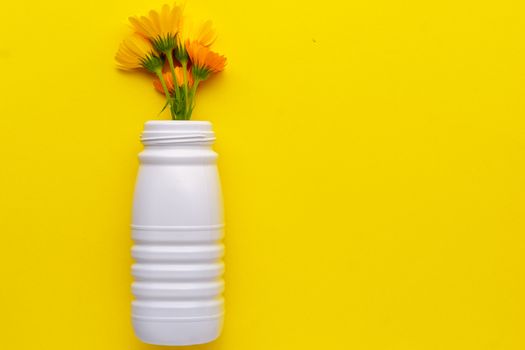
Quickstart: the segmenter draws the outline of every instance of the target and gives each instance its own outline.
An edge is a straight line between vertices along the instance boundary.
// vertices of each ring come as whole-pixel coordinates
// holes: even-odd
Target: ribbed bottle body
[[[222,259],[224,248],[221,242],[223,235],[223,216],[220,183],[216,164],[217,154],[210,148],[214,137],[209,122],[177,121],[147,122],[141,139],[146,148],[139,155],[140,164],[134,196],[132,227],[133,244],[132,255],[134,261],[132,272],[134,280],[132,287],[134,299],[132,306],[132,319],[136,335],[146,343],[162,345],[188,345],[210,342],[218,336],[222,327],[224,283],[222,277],[224,266]]]

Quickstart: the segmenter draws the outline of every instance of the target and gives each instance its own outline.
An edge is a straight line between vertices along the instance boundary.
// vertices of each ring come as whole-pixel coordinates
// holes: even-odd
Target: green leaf
[[[158,114],[157,117],[159,117],[164,111],[168,105],[169,103],[170,105],[170,100],[167,100],[164,106]]]

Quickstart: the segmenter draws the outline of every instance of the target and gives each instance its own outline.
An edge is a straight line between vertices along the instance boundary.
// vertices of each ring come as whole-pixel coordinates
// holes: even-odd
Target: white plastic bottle
[[[132,254],[135,262],[132,268],[134,280],[132,287],[134,298],[132,305],[132,320],[136,335],[145,343],[161,345],[189,345],[209,342],[217,338],[221,331],[223,319],[223,303],[222,294],[224,287],[222,276],[224,268],[222,260],[224,247],[221,243],[223,232],[222,202],[219,178],[216,163],[217,155],[211,148],[214,138],[211,123],[202,121],[150,121],[145,124],[142,140],[145,148],[139,155],[140,165],[134,196],[132,231],[134,243]]]

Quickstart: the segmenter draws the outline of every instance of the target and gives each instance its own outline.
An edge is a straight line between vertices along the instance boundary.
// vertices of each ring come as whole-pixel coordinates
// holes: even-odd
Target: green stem
[[[167,100],[171,107],[171,96],[167,87],[166,83],[162,74],[162,70],[160,69],[156,69],[155,72],[159,79],[163,88],[165,95]],[[175,119],[173,115],[173,112],[172,115],[172,119]],[[172,108],[169,109],[172,110]]]
[[[199,84],[201,80],[197,79],[195,79],[191,90],[189,98],[191,102],[190,108],[188,112],[188,119],[190,119],[192,113],[195,106],[195,101],[196,91]]]
[[[168,52],[165,53],[169,63],[170,69],[172,76],[173,83],[175,94],[177,101],[180,101],[180,95],[179,88],[175,72],[174,62],[172,57],[173,49]]]
[[[183,71],[184,85],[183,83],[184,88],[185,98],[185,120],[189,120],[191,116],[190,105],[188,98],[188,88],[189,84],[187,70],[187,60],[182,60],[181,63]]]

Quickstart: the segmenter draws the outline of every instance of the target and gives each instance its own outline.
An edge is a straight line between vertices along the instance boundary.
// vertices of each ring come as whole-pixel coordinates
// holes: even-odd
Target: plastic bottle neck
[[[211,123],[207,121],[189,121],[169,120],[167,121],[149,121],[145,123],[144,131],[141,136],[141,141],[145,147],[153,146],[155,147],[194,146],[211,146],[215,138]]]

